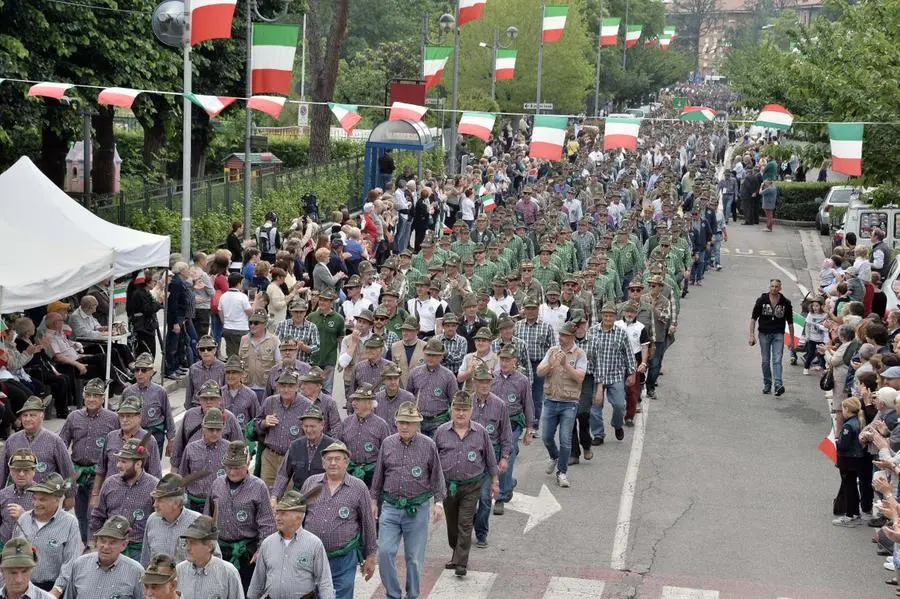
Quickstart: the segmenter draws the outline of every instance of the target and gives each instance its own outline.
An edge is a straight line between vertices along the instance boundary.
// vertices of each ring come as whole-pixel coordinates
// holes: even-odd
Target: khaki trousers
[[[474,517],[481,489],[482,484],[480,481],[473,484],[459,487],[455,496],[451,497],[447,495],[443,501],[447,528],[449,546],[453,550],[452,563],[458,566],[467,567],[471,545]]]
[[[262,453],[261,478],[271,490],[274,485],[275,479],[284,457],[266,447]]]

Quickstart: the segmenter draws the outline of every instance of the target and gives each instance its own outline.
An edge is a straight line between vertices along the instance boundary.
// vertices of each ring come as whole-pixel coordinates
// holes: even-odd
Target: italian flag
[[[671,36],[663,35],[658,37],[658,43],[663,50],[667,50],[672,40]]]
[[[389,120],[410,120],[421,121],[428,109],[426,107],[418,105],[394,101],[391,106],[389,116]]]
[[[274,119],[278,119],[285,102],[286,98],[278,96],[264,95],[257,95],[250,97],[247,103],[248,108],[266,113]]]
[[[542,40],[544,43],[557,42],[561,39],[565,25],[568,9],[568,5],[546,5],[544,11],[542,25]]]
[[[757,126],[782,130],[786,130],[790,128],[793,120],[793,115],[787,109],[780,105],[776,104],[768,104],[763,107],[754,124]]]
[[[531,141],[529,148],[529,157],[557,161],[561,160],[568,122],[567,117],[551,115],[535,115]]]
[[[656,45],[658,44],[658,38],[654,37],[646,40],[645,40],[644,44],[644,48],[651,48]]]
[[[797,349],[806,324],[806,319],[801,315],[793,312],[793,322],[789,325],[792,329],[786,329],[784,336],[784,344],[791,349]],[[794,338],[794,344],[791,346],[790,330],[793,330]]]
[[[670,26],[664,28],[663,34],[668,37],[673,41],[677,38],[676,31],[676,26]]]
[[[438,84],[441,80],[443,70],[447,62],[453,51],[453,47],[439,46],[425,46],[425,59],[423,69],[426,89]]]
[[[835,431],[836,423],[835,417],[832,415],[832,428],[828,435],[819,443],[818,448],[825,456],[829,458],[832,463],[836,464],[837,460],[836,443]]]
[[[517,49],[497,49],[495,60],[495,77],[496,81],[513,79],[517,54]]]
[[[102,90],[98,96],[98,104],[114,106],[124,108],[131,108],[136,96],[140,94],[141,90],[117,87],[113,87]]]
[[[185,95],[191,102],[204,110],[208,114],[210,118],[214,118],[219,115],[222,111],[235,101],[235,97],[222,97],[189,93]]]
[[[64,96],[66,92],[74,86],[73,84],[50,82],[43,82],[31,86],[28,92],[28,96],[39,96],[51,98],[59,100]]]
[[[495,122],[495,115],[491,113],[481,112],[464,112],[459,123],[458,130],[460,134],[466,134],[474,136],[486,141],[489,139],[492,130]]]
[[[289,24],[279,24],[261,23],[254,24],[252,29],[251,78],[253,94],[269,93],[290,94],[292,72],[300,30],[299,25]]]
[[[638,41],[641,35],[642,31],[643,25],[628,25],[626,33],[626,39],[625,43],[627,48],[633,47]]]
[[[616,45],[617,41],[619,27],[621,20],[620,18],[606,18],[601,20],[600,46],[612,46]]]
[[[340,104],[331,102],[327,105],[339,122],[341,126],[348,136],[352,135],[353,127],[362,119],[358,113],[358,107],[355,105]]]
[[[114,287],[114,294],[113,298],[115,304],[122,304],[126,302],[126,296],[128,284],[127,282],[123,283],[116,283]]]
[[[226,39],[231,38],[233,16],[237,0],[192,0],[190,5],[191,11],[191,20],[190,29],[192,46],[210,39]]]
[[[484,193],[482,188],[479,196],[484,212],[489,212],[493,211],[496,207],[495,201],[493,193]]]
[[[696,121],[705,122],[712,121],[715,117],[715,112],[713,109],[703,106],[690,106],[685,108],[681,111],[680,118],[683,121]]]
[[[459,12],[457,22],[460,27],[471,21],[479,20],[482,16],[487,0],[460,0],[459,5]]]
[[[860,176],[862,169],[862,150],[864,125],[860,123],[828,123],[832,160],[832,170],[851,176]]]
[[[605,121],[604,136],[604,150],[622,148],[636,150],[641,119],[637,118],[615,117],[607,117]]]

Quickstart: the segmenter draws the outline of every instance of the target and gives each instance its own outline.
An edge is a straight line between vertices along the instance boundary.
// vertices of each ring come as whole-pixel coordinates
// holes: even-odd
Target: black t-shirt
[[[751,318],[758,321],[758,333],[786,333],[786,323],[792,323],[793,319],[793,311],[791,302],[781,293],[778,301],[774,306],[770,303],[768,291],[757,299],[752,312]]]

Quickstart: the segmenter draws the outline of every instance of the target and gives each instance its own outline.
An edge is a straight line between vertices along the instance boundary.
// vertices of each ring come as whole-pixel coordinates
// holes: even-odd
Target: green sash
[[[251,421],[246,424],[244,433],[245,435],[245,439],[249,442],[253,441],[257,441],[257,435],[256,430],[253,424],[253,421]]]
[[[421,424],[421,431],[424,433],[431,433],[443,423],[449,422],[450,418],[450,410],[448,410],[431,417],[424,418]]]
[[[374,472],[376,464],[375,462],[358,464],[351,461],[348,467],[348,471],[354,476],[360,479],[364,479],[368,475]]]
[[[189,493],[185,492],[188,499],[192,504],[196,504],[201,506],[201,510],[207,501],[207,497],[201,497],[193,495]]]
[[[86,486],[95,478],[97,466],[95,464],[89,465],[82,465],[74,464],[74,468],[77,475],[77,484],[80,486]]]
[[[233,542],[217,539],[221,549],[231,549],[231,557],[229,561],[237,568],[241,569],[241,559],[250,558],[249,545],[255,541],[255,539],[242,539]]]
[[[146,428],[147,431],[152,434],[160,432],[166,433],[166,426],[165,422]]]
[[[129,542],[126,546],[123,553],[127,556],[140,562],[140,557],[142,550],[142,542]]]
[[[361,564],[364,560],[363,549],[361,543],[361,532],[358,532],[347,544],[340,548],[333,551],[326,552],[327,558],[332,559],[343,557],[355,551],[357,555],[357,562]]]
[[[411,498],[393,496],[383,491],[382,496],[383,501],[398,509],[405,510],[409,516],[414,517],[416,514],[419,506],[427,502],[432,496],[430,490]]]
[[[524,412],[520,412],[510,417],[510,421],[514,424],[518,424],[521,429],[526,429],[526,422]]]
[[[465,480],[458,481],[452,480],[448,481],[448,492],[450,497],[454,497],[457,493],[459,487],[471,485],[481,481],[484,475],[484,472],[482,472],[477,475]]]

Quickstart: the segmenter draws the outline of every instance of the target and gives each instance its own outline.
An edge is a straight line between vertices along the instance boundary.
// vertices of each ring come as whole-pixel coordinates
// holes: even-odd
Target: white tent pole
[[[106,380],[105,407],[109,407],[109,391],[111,379],[111,361],[114,314],[115,309],[114,304],[115,280],[114,275],[109,278],[108,291],[109,305],[108,312],[107,335],[106,367],[105,382]]]
[[[158,350],[158,353],[161,357],[161,364],[158,372],[159,376],[159,384],[164,385],[164,379],[166,342],[168,334],[167,315],[167,299],[169,280],[169,269],[166,267],[164,278],[163,309],[163,323],[161,339],[161,346]]]

